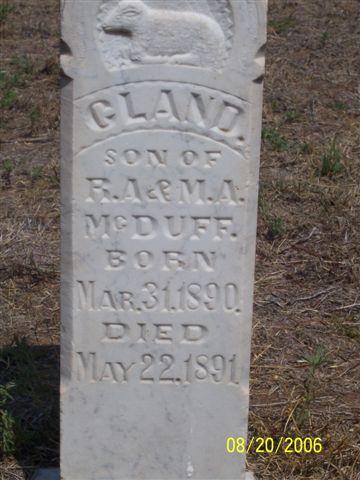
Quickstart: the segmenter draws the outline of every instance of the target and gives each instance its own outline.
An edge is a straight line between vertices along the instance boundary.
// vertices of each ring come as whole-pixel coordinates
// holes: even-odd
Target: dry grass
[[[318,455],[250,455],[249,464],[260,480],[355,480],[360,478],[359,435],[360,211],[359,40],[359,3],[355,0],[309,0],[303,1],[271,0],[270,11],[260,196],[251,393],[250,436],[320,436],[324,441],[324,452]],[[0,74],[1,98],[0,237],[0,344],[8,347],[0,353],[0,380],[8,387],[0,395],[14,420],[18,438],[12,452],[4,456],[0,469],[0,480],[17,480],[37,465],[56,465],[57,461],[56,382],[57,351],[50,347],[58,343],[59,325],[59,199],[58,132],[59,118],[57,64],[59,33],[57,0],[13,1],[0,4],[2,46]],[[27,445],[19,433],[19,425],[23,435],[30,435]],[[9,387],[12,378],[17,385]]]

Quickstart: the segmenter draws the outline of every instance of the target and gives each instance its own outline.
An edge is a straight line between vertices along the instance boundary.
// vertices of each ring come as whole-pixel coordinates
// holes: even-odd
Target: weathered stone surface
[[[60,470],[58,469],[41,469],[36,472],[36,473],[33,478],[33,480],[60,480]],[[245,480],[254,480],[254,476],[249,472],[247,472],[245,476]]]
[[[216,0],[150,0],[90,1],[66,0],[62,2],[63,68],[66,76],[62,96],[62,359],[61,473],[64,480],[186,479],[245,479],[245,456],[225,453],[226,437],[247,435],[249,365],[263,74],[266,1]]]

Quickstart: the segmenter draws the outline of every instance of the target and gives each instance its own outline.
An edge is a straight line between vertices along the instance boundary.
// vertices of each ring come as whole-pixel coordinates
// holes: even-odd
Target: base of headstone
[[[40,469],[36,471],[33,477],[31,477],[31,480],[60,480],[60,469],[56,468],[46,468],[44,469]]]
[[[60,480],[60,470],[56,468],[51,468],[47,469],[41,469],[37,470],[31,480]],[[256,480],[252,472],[248,472],[245,475],[245,479],[243,480]]]

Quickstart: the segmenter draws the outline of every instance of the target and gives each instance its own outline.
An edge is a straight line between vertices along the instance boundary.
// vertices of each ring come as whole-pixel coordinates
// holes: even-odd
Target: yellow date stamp
[[[283,453],[288,455],[295,454],[320,454],[323,450],[323,443],[321,437],[282,437],[277,438],[267,437],[253,437],[247,440],[245,437],[227,437],[226,442],[226,452],[229,454],[248,454],[250,453],[274,455]]]

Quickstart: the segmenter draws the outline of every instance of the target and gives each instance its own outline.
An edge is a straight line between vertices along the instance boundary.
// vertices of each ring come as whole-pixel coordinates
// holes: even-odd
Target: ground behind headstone
[[[261,176],[251,396],[250,435],[263,436],[321,436],[325,441],[325,449],[322,455],[272,457],[251,455],[249,463],[260,479],[309,479],[356,478],[355,454],[359,398],[355,392],[356,371],[359,336],[359,300],[357,296],[359,273],[359,169],[357,76],[356,65],[358,29],[356,2],[294,2],[270,1],[270,15]],[[59,15],[57,1],[40,2],[13,2],[14,8],[0,10],[2,35],[1,82],[1,146],[0,235],[0,344],[7,347],[1,352],[1,402],[3,435],[1,448],[6,450],[0,465],[0,479],[19,479],[36,467],[56,465],[58,461],[57,388],[57,351],[59,328],[59,252],[58,75]]]

